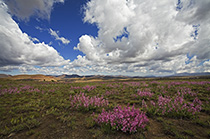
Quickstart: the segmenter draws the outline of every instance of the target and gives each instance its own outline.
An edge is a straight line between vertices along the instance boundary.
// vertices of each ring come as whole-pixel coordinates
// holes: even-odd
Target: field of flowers
[[[130,80],[121,80],[98,82],[86,82],[80,83],[59,81],[59,82],[20,81],[4,80],[0,80],[0,138],[64,138],[116,138],[144,138],[148,139],[155,138],[206,138],[210,138],[210,80],[206,79],[177,79],[172,80],[160,79],[152,80],[148,79]]]

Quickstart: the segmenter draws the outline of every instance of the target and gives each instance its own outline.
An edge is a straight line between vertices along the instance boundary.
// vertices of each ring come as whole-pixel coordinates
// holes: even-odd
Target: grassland
[[[83,82],[64,82],[30,81],[0,80],[0,138],[59,138],[65,139],[66,138],[108,138],[118,138],[122,139],[131,138],[144,138],[148,139],[155,138],[159,138],[163,139],[170,138],[210,138],[210,79],[191,79],[169,80],[147,80],[142,79],[133,81],[126,80]],[[128,105],[145,113],[149,120],[145,128],[139,128],[134,132],[123,132],[112,127],[110,123],[104,124],[99,124],[96,119],[100,115],[102,111],[111,111],[118,106],[125,107]],[[94,104],[83,106],[80,101],[74,101],[74,97],[83,92],[87,98],[96,97],[103,97],[103,99],[108,101],[107,105],[102,105],[94,106]]]

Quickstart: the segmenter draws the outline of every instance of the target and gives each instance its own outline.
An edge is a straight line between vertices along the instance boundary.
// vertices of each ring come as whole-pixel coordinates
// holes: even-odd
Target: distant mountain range
[[[13,75],[15,76],[4,74],[0,74],[0,78],[4,78],[16,80],[31,80],[29,79],[35,80],[52,81],[72,79],[73,80],[79,79],[83,80],[96,79],[108,80],[109,79],[121,79],[138,78],[159,78],[182,77],[193,77],[208,76],[206,77],[210,78],[210,72],[204,72],[202,73],[180,73],[168,76],[152,76],[154,75],[148,76],[131,76],[113,75],[88,75],[82,76],[75,74],[69,75],[65,74],[61,75],[44,75],[40,74],[32,75],[25,75],[27,74],[21,75]]]
[[[210,76],[210,72],[205,72],[201,73],[180,73],[167,76],[152,76],[154,75],[146,76],[131,76],[115,75],[88,75],[82,76],[75,74],[70,75],[62,74],[64,75],[53,76],[56,77],[63,79],[81,78],[88,79],[121,79],[136,78],[157,78],[164,77],[162,78],[167,77],[184,77],[193,76],[191,77],[196,76]]]
[[[62,75],[56,75],[53,77],[66,78],[82,78],[84,76],[82,76],[75,74],[70,75],[64,74]],[[51,76],[51,75],[50,74],[50,76]]]
[[[82,76],[75,74],[70,75],[62,74],[64,75],[54,76],[62,79],[75,78],[80,78],[95,79],[112,79],[114,78],[119,79],[130,78],[132,77],[126,76],[119,76],[105,75],[88,75]]]

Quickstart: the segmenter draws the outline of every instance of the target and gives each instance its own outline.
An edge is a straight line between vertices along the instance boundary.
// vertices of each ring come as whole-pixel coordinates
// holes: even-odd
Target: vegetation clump
[[[144,129],[147,124],[149,121],[149,120],[145,114],[145,113],[139,110],[140,109],[135,109],[133,104],[132,108],[128,106],[123,108],[120,106],[115,107],[113,110],[114,111],[108,111],[108,112],[103,109],[102,113],[98,115],[98,117],[94,120],[99,124],[101,124],[111,126],[111,129],[122,130],[120,131],[132,133],[137,132],[138,127],[139,128]]]

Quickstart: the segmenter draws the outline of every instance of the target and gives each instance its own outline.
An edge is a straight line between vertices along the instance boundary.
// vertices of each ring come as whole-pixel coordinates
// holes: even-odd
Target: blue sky
[[[51,74],[55,75],[66,74],[73,74],[86,75],[93,74],[142,76],[149,75],[154,75],[158,76],[186,72],[190,73],[201,72],[210,72],[210,8],[210,0],[174,0],[170,1],[166,0],[161,1],[146,0],[148,1],[140,0],[88,0],[90,1],[82,0],[0,0],[0,73],[9,74]]]
[[[51,13],[50,19],[39,19],[35,16],[30,17],[30,20],[26,22],[27,21],[21,20],[20,21],[15,17],[13,17],[19,25],[22,31],[25,32],[31,36],[36,38],[43,42],[49,43],[52,42],[52,46],[60,53],[61,53],[64,58],[72,60],[76,59],[77,55],[84,55],[82,52],[73,50],[74,46],[76,46],[79,42],[79,38],[81,35],[88,34],[95,36],[96,36],[98,30],[96,25],[93,25],[88,23],[84,23],[82,17],[83,17],[82,8],[86,1],[82,0],[77,0],[71,1],[73,0],[68,0],[64,2],[66,3],[61,3],[55,4]],[[61,41],[56,41],[49,33],[50,28],[54,30],[55,31],[59,31],[59,34],[69,40],[71,42],[68,44],[64,44],[63,45]],[[41,31],[37,28],[43,29],[43,31]]]

